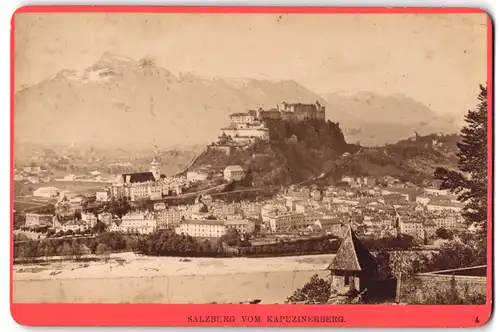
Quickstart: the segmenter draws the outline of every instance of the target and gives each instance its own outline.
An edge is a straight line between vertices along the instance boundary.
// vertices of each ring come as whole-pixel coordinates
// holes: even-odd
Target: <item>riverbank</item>
[[[111,254],[108,262],[100,261],[92,262],[58,261],[52,261],[44,263],[14,265],[14,280],[24,280],[106,278],[143,277],[202,275],[267,272],[302,271],[322,270],[326,268],[333,258],[334,254],[257,258],[245,258],[241,257],[229,258],[201,258],[140,256],[133,253]]]
[[[252,299],[260,299],[264,303],[281,303],[315,274],[325,277],[329,274],[326,268],[335,255],[321,255],[263,258],[197,258],[163,257],[144,257],[129,253],[113,255],[108,262],[52,262],[44,264],[24,264],[15,266],[13,276],[13,292],[14,302],[21,303],[198,303],[235,303]]]

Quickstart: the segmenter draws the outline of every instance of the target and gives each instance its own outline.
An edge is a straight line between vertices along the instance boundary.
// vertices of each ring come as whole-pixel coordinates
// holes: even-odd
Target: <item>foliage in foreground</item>
[[[417,251],[411,254],[398,251],[382,251],[376,254],[375,258],[378,266],[378,278],[383,279],[395,279],[402,275],[413,275],[419,273],[484,265],[486,264],[486,249],[483,245],[485,241],[480,241],[477,237],[463,236],[443,245],[436,254],[430,256]],[[303,286],[298,289],[285,302],[289,304],[323,304],[327,303],[330,293],[331,278],[323,279],[315,275]],[[457,291],[454,281],[446,291],[427,294],[423,304],[484,304],[486,300],[483,294],[465,289],[463,296]],[[346,298],[345,304],[369,304],[361,297]]]
[[[475,222],[479,222],[484,224],[487,219],[487,176],[488,168],[487,151],[488,145],[487,141],[488,123],[488,102],[487,87],[481,85],[478,97],[479,103],[476,110],[469,110],[465,118],[466,124],[461,131],[461,141],[457,144],[459,151],[457,154],[459,171],[438,167],[435,172],[435,177],[442,181],[442,189],[449,189],[458,194],[461,201],[466,203],[466,207],[463,212],[464,216],[470,223]]]
[[[298,289],[294,292],[292,296],[288,297],[285,302],[287,304],[296,304],[300,303],[307,304],[325,304],[329,300],[330,292],[331,278],[325,279],[319,278],[318,274],[315,274],[303,287]]]

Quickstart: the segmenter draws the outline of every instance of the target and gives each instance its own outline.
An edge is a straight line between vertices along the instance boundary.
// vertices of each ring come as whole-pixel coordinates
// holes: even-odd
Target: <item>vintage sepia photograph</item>
[[[17,303],[237,304],[468,305],[486,304],[489,297],[487,237],[491,211],[488,184],[490,162],[489,149],[488,15],[484,13],[421,14],[129,13],[18,13],[13,19],[13,71],[15,87],[13,122],[13,247],[12,302]]]

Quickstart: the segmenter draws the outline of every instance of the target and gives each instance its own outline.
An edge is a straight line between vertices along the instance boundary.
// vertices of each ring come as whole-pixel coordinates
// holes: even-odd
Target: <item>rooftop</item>
[[[431,200],[427,205],[448,207],[452,207],[463,208],[464,206],[464,204],[459,202],[448,201],[444,200]]]
[[[152,172],[142,172],[138,173],[130,173],[122,174],[121,177],[122,175],[123,182],[130,183],[134,183],[151,182],[155,181],[155,178]]]
[[[228,116],[231,117],[244,116],[248,116],[250,114],[241,112],[235,112],[237,113],[233,113]]]
[[[224,226],[225,221],[223,220],[216,220],[208,219],[205,219],[201,220],[184,220],[180,223],[182,224],[201,225],[209,225],[220,226]]]
[[[326,219],[319,219],[320,224],[321,222],[322,227],[330,227],[334,225],[342,224],[342,221],[338,218],[330,218]]]
[[[329,270],[354,271],[374,272],[376,268],[375,259],[357,238],[351,228],[352,227],[348,227],[347,231],[338,251],[332,262],[328,267]]]
[[[236,225],[247,224],[252,223],[252,221],[245,219],[233,219],[231,220],[225,220],[224,223],[226,225]]]

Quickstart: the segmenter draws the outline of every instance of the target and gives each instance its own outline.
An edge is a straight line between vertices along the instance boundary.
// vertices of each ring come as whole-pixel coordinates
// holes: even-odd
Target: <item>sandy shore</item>
[[[16,303],[209,303],[213,301],[220,303],[236,303],[253,299],[259,299],[264,303],[281,303],[297,289],[301,287],[316,273],[325,278],[329,273],[326,269],[334,255],[324,255],[264,258],[191,258],[187,262],[178,257],[143,257],[132,254],[121,254],[112,258],[107,262],[75,263],[69,262],[57,263],[53,262],[43,266],[37,265],[16,265],[14,269],[13,296]]]
[[[87,263],[69,262],[53,262],[42,265],[38,264],[28,265],[14,265],[14,281],[23,280],[66,279],[146,277],[193,275],[229,274],[263,272],[308,271],[325,270],[335,255],[319,255],[284,257],[256,258],[192,258],[139,256],[131,253],[113,255],[108,262],[91,262]]]

